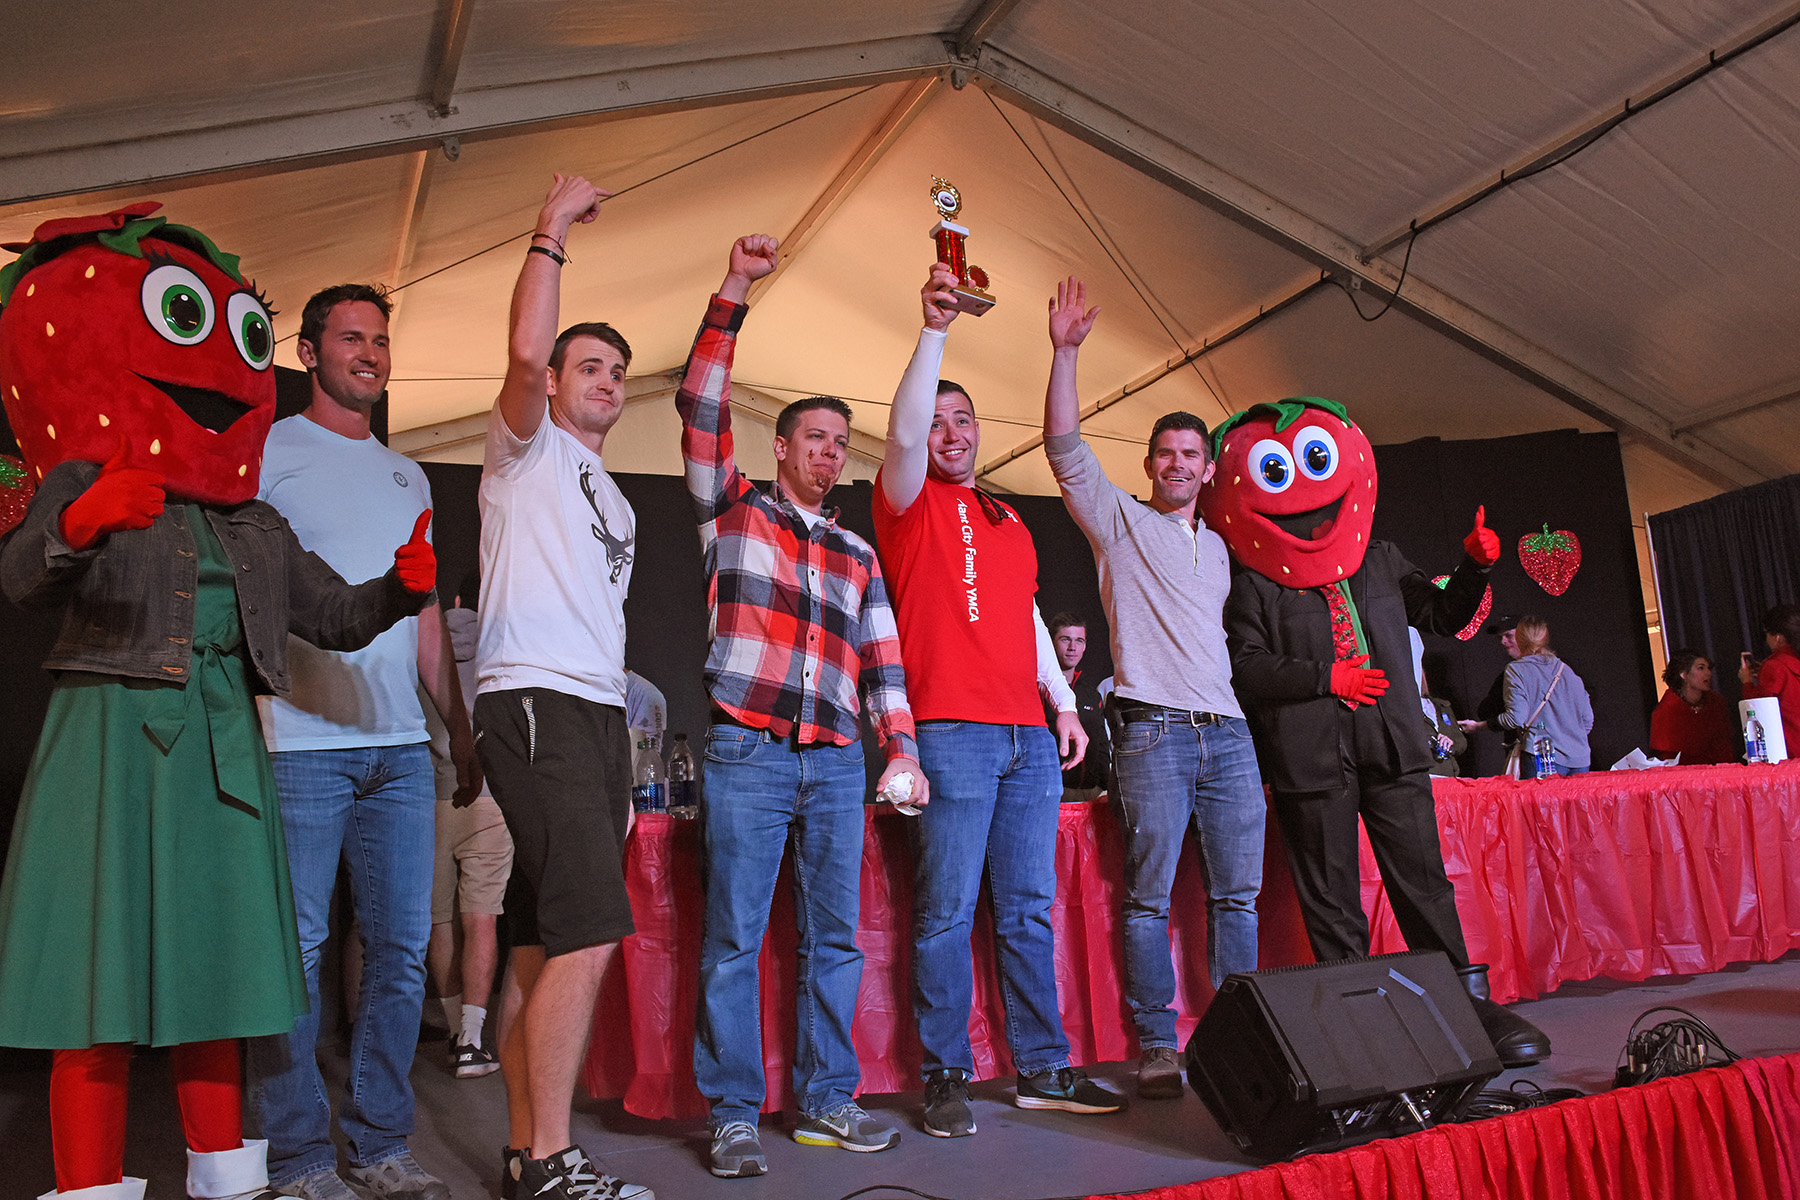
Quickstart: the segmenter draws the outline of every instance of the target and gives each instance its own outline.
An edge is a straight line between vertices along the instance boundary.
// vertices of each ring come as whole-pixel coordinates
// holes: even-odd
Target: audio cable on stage
[[[1725,1045],[1717,1033],[1695,1014],[1677,1006],[1658,1006],[1645,1011],[1631,1024],[1615,1076],[1615,1086],[1629,1086],[1737,1061],[1741,1056]],[[1681,1017],[1661,1022],[1640,1032],[1639,1027],[1647,1017],[1660,1012],[1679,1013]]]

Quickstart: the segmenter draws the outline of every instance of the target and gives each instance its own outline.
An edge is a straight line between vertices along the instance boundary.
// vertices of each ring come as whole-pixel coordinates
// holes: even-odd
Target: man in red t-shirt
[[[1058,745],[1068,766],[1081,759],[1087,740],[1036,605],[1037,560],[1031,536],[1013,509],[973,485],[980,430],[965,390],[938,377],[955,286],[950,268],[938,263],[922,291],[925,328],[897,391],[873,504],[878,547],[894,603],[920,754],[933,802],[921,814],[915,889],[914,997],[927,1083],[925,1130],[936,1137],[957,1137],[976,1132],[966,1087],[974,1072],[968,1025],[972,997],[971,932],[984,866],[990,872],[998,966],[1007,1003],[1007,1039],[1018,1074],[1017,1105],[1086,1113],[1117,1111],[1125,1100],[1071,1067],[1058,1005],[1050,911],[1056,892],[1055,842],[1061,791]],[[1056,736],[1045,727],[1039,683],[1057,700]]]

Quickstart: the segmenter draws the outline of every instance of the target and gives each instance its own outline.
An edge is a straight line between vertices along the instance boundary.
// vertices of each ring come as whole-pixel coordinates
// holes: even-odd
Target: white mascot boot
[[[238,1149],[211,1153],[188,1152],[187,1195],[202,1200],[255,1200],[267,1192],[268,1180],[266,1165],[267,1140],[246,1140]],[[112,1200],[106,1196],[95,1200]]]

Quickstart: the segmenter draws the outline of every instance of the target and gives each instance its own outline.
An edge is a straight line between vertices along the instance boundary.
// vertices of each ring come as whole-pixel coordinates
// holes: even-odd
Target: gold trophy
[[[943,178],[933,176],[931,196],[941,218],[930,231],[938,249],[938,260],[950,266],[958,281],[953,290],[952,307],[960,312],[979,317],[995,305],[996,299],[985,290],[989,283],[988,275],[981,268],[967,264],[965,245],[969,230],[950,221],[960,212],[961,200],[958,189]]]

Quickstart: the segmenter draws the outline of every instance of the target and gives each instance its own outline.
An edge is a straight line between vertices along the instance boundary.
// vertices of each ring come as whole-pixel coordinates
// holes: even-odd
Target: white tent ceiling
[[[1454,0],[1153,0],[1101,6],[1069,0],[807,0],[747,7],[715,0],[316,0],[291,11],[202,0],[180,6],[76,0],[57,5],[8,4],[0,64],[0,240],[23,239],[40,220],[152,196],[238,254],[282,310],[276,332],[291,335],[308,293],[347,278],[406,284],[396,319],[392,427],[420,455],[465,459],[504,362],[505,307],[523,243],[468,257],[529,229],[552,169],[575,170],[623,194],[571,239],[564,317],[612,319],[634,343],[637,400],[607,449],[615,470],[678,469],[666,373],[679,365],[734,235],[780,234],[790,254],[746,323],[737,370],[765,410],[803,392],[846,395],[872,451],[917,327],[917,287],[930,260],[928,179],[946,175],[963,190],[971,259],[990,271],[1000,307],[956,326],[944,373],[966,384],[982,410],[988,482],[1019,491],[1052,490],[1043,456],[1032,449],[1047,368],[1043,300],[1063,273],[1082,275],[1106,311],[1081,364],[1083,400],[1107,402],[1085,425],[1118,478],[1134,478],[1147,425],[1164,410],[1189,407],[1208,420],[1257,400],[1304,391],[1343,399],[1378,442],[1575,428],[1620,430],[1635,507],[1657,510],[1800,468],[1792,399],[1800,395],[1800,224],[1791,213],[1800,188],[1800,9],[1759,0],[1520,0],[1503,5]],[[1499,181],[1625,116],[1574,157],[1482,196]],[[1359,320],[1384,304],[1405,265],[1399,300],[1378,322]],[[1729,60],[1660,99],[1710,58]]]

